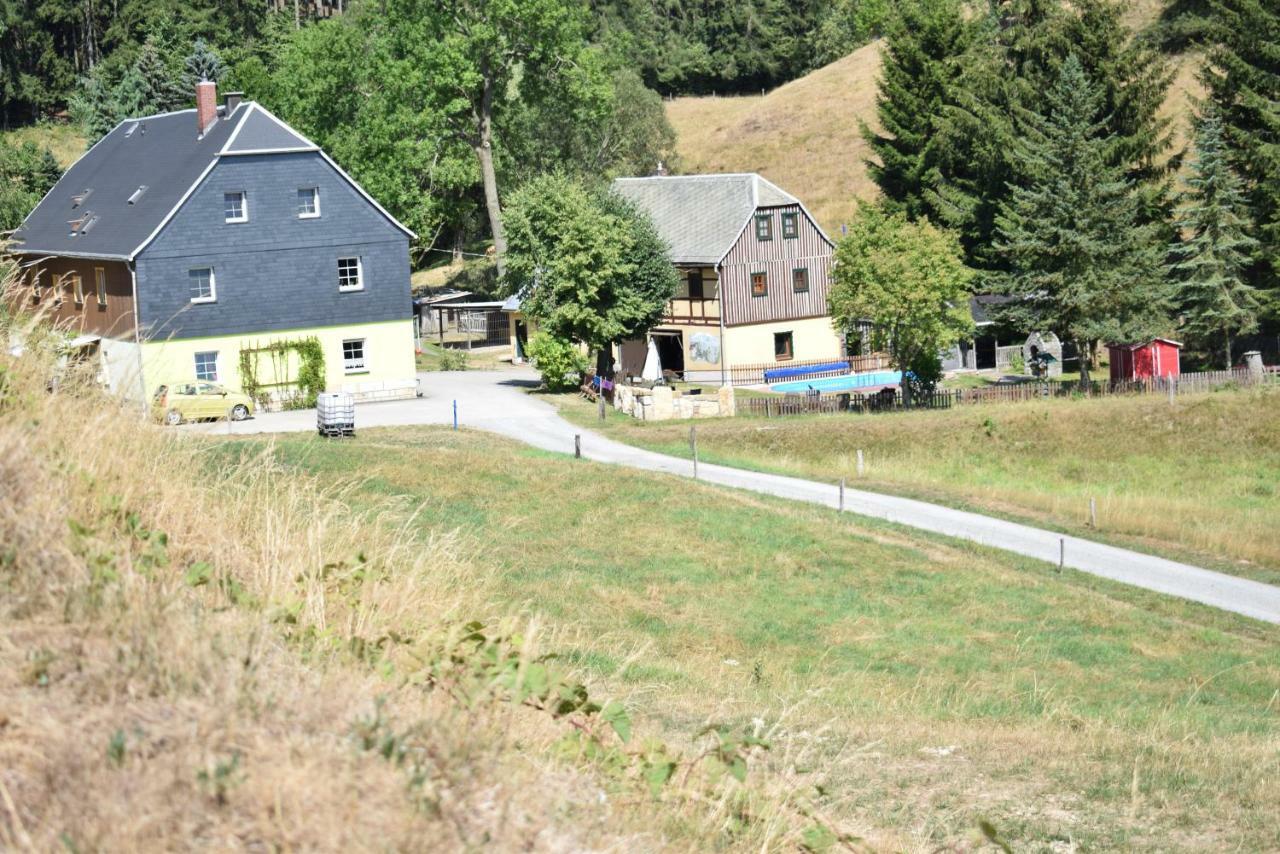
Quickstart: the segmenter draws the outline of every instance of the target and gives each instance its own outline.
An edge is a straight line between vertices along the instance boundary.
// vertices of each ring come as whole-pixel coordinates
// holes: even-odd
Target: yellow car
[[[185,421],[228,418],[234,421],[244,420],[254,412],[254,404],[250,397],[242,393],[231,391],[219,385],[208,382],[195,382],[170,387],[162,385],[158,388],[153,401],[153,410],[167,425],[177,425]]]

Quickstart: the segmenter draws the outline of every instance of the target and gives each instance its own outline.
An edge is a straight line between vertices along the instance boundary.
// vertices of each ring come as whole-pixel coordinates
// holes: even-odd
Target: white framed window
[[[297,193],[297,218],[318,218],[320,214],[320,200],[318,187],[310,187],[308,188],[298,188]]]
[[[188,273],[190,301],[194,303],[210,303],[216,301],[216,283],[213,268],[208,267],[190,269]]]
[[[365,339],[350,339],[342,341],[344,370],[347,373],[357,373],[366,371],[365,350]]]
[[[101,267],[95,267],[95,293],[98,306],[103,307],[107,305],[105,269]]]
[[[340,291],[354,291],[363,289],[361,258],[357,257],[347,257],[337,259],[338,285]]]
[[[247,195],[242,191],[224,192],[224,218],[227,223],[242,223],[248,221]]]
[[[73,293],[74,301],[76,305],[83,305],[84,301],[84,290],[82,278],[78,273],[72,273],[70,277],[71,288]]]
[[[205,351],[194,353],[195,376],[198,381],[218,382],[218,351]]]

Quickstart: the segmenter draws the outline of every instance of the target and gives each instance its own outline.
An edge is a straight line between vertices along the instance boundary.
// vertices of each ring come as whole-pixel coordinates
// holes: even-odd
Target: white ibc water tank
[[[317,431],[324,435],[350,435],[354,433],[355,411],[353,394],[345,392],[322,392],[317,397]]]

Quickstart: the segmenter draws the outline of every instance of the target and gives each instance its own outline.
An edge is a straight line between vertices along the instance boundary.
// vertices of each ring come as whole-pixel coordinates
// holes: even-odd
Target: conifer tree
[[[1160,268],[1160,246],[1154,239],[1155,226],[1140,222],[1137,197],[1122,168],[1107,161],[1118,139],[1107,130],[1102,94],[1085,73],[1079,60],[1069,55],[1053,87],[1045,93],[1043,111],[1019,110],[1018,121],[1020,136],[1011,157],[1018,174],[1026,176],[1024,184],[1009,186],[1009,194],[998,216],[996,249],[1003,254],[1008,271],[997,280],[1014,300],[998,312],[1002,319],[1022,329],[1049,331],[1078,344],[1083,381],[1088,379],[1090,345],[1099,339],[1138,340],[1163,330],[1167,300]]]
[[[195,84],[203,80],[211,81],[216,83],[221,81],[226,74],[226,67],[218,53],[214,50],[202,39],[197,38],[194,43],[192,51],[186,58],[184,62],[185,72],[184,77],[185,89],[190,92],[195,92]]]
[[[1259,244],[1252,274],[1267,292],[1275,314],[1280,317],[1280,49],[1280,7],[1267,0],[1217,0],[1214,5],[1215,19],[1213,34],[1217,44],[1211,51],[1203,79],[1209,91],[1209,99],[1221,119],[1228,162],[1242,178]]]
[[[149,38],[141,48],[133,66],[141,82],[142,99],[148,108],[147,112],[164,112],[179,109],[191,100],[193,92],[185,90],[179,77],[166,61],[155,39]]]
[[[1056,0],[994,0],[985,15],[975,20],[969,50],[943,108],[931,157],[934,163],[933,187],[927,191],[928,203],[940,221],[959,231],[971,265],[995,272],[1006,268],[1000,254],[992,251],[998,214],[1012,186],[1027,182],[1013,155],[1021,132],[1015,117],[1023,110],[1038,108],[1057,80],[1066,57],[1071,53],[1098,88],[1101,126],[1114,137],[1115,144],[1106,152],[1105,163],[1121,168],[1137,189],[1141,221],[1166,225],[1171,206],[1169,189],[1172,161],[1165,157],[1170,141],[1169,120],[1158,113],[1172,79],[1168,63],[1151,47],[1133,37],[1123,20],[1123,7],[1114,0],[1080,0],[1067,7]]]
[[[1230,369],[1232,337],[1251,332],[1257,327],[1258,304],[1254,288],[1243,277],[1258,242],[1248,234],[1247,210],[1240,180],[1225,159],[1220,118],[1210,110],[1200,122],[1196,136],[1196,154],[1182,199],[1183,208],[1177,227],[1187,238],[1171,247],[1169,273],[1178,283],[1175,299],[1187,337],[1211,351],[1216,344],[1222,347],[1225,368]]]
[[[965,22],[963,6],[955,0],[932,2],[908,0],[902,3],[888,33],[877,99],[877,115],[881,129],[878,133],[863,125],[862,132],[876,159],[868,163],[870,174],[881,190],[888,210],[905,212],[911,220],[933,214],[925,194],[931,183],[930,160],[943,105],[961,68],[960,59],[965,52],[971,29]]]

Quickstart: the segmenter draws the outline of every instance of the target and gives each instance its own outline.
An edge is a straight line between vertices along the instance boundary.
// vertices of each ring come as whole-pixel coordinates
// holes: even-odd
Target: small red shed
[[[1180,376],[1180,342],[1162,338],[1156,338],[1144,344],[1109,344],[1110,364],[1110,377],[1113,382],[1128,381]]]

